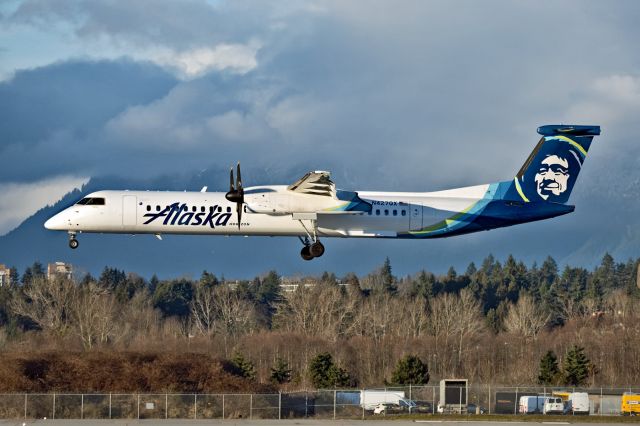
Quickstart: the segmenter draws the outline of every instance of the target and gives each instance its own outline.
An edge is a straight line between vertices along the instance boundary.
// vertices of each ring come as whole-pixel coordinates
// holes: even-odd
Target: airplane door
[[[410,231],[414,231],[422,229],[423,211],[423,207],[420,205],[416,205],[412,204],[410,207]]]
[[[137,201],[136,196],[127,195],[123,196],[122,203],[122,215],[123,213],[122,222],[123,226],[133,226],[137,224]]]

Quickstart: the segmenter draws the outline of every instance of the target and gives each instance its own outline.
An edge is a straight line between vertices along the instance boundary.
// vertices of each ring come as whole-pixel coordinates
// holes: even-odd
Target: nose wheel
[[[70,232],[69,237],[69,247],[72,249],[77,249],[79,245],[79,243],[77,239],[76,238],[75,234],[71,234]]]

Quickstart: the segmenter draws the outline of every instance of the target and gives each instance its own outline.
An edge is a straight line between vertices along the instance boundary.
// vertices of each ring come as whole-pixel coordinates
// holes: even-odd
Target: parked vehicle
[[[590,403],[588,393],[584,392],[574,392],[570,393],[566,404],[564,412],[568,414],[579,415],[588,415],[590,412]]]
[[[562,398],[558,397],[546,397],[543,408],[543,414],[547,415],[548,414],[564,414],[564,404]]]
[[[539,414],[543,412],[544,404],[547,397],[541,396],[524,396],[520,397],[518,413],[523,414]]]
[[[362,390],[360,393],[360,405],[364,407],[367,410],[373,410],[381,404],[393,404],[400,405],[400,400],[405,400],[405,392],[401,391],[372,390]]]
[[[408,413],[412,413],[418,411],[418,406],[414,401],[406,399],[401,399],[396,403],[381,403],[375,406],[373,410],[373,414],[385,414]]]
[[[622,415],[640,415],[640,394],[628,392],[625,392],[622,396],[621,411]]]

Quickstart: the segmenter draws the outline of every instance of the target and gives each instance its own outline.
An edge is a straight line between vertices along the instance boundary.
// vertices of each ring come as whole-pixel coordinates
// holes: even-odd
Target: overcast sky
[[[10,230],[39,208],[94,176],[111,175],[140,178],[226,166],[240,159],[246,168],[295,170],[310,165],[348,177],[336,185],[346,189],[431,190],[511,179],[537,141],[536,126],[555,123],[601,124],[604,133],[592,146],[579,199],[588,204],[590,191],[637,187],[638,145],[635,140],[640,128],[640,1],[303,1],[141,0],[130,2],[111,0],[4,0],[0,6],[0,189],[13,202],[0,204],[0,235]]]

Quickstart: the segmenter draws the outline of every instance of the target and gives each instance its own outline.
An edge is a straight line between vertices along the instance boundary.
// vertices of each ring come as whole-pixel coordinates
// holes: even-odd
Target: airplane
[[[576,207],[567,203],[594,136],[600,135],[600,127],[588,125],[545,125],[537,129],[541,139],[513,179],[495,183],[431,192],[394,192],[350,191],[337,189],[328,171],[311,171],[291,185],[276,185],[244,187],[238,162],[235,176],[231,167],[229,192],[207,192],[207,186],[199,192],[105,190],[89,193],[76,203],[48,219],[44,225],[46,229],[68,231],[70,248],[75,249],[79,246],[77,234],[85,233],[154,234],[161,240],[163,234],[298,236],[303,246],[300,255],[305,261],[320,257],[326,252],[320,238],[397,238],[406,239],[441,238],[547,219],[573,212]]]

